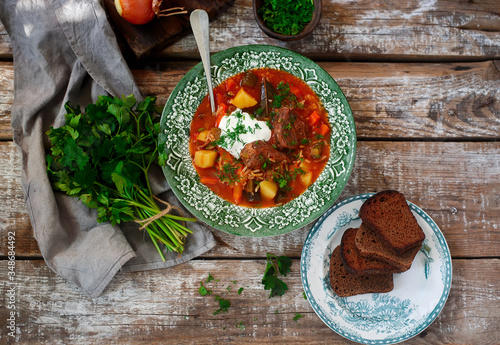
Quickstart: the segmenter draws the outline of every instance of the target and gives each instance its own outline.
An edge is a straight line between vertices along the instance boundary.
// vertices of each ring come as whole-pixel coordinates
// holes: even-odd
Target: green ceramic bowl
[[[213,55],[211,59],[211,70],[214,86],[228,78],[243,71],[256,68],[271,68],[283,70],[302,79],[316,92],[329,115],[329,121],[332,129],[330,157],[325,168],[318,178],[302,195],[283,205],[269,208],[252,208],[237,206],[221,198],[200,182],[189,153],[189,134],[192,117],[201,102],[208,92],[202,64],[198,64],[186,74],[172,92],[165,106],[161,120],[162,131],[159,137],[159,144],[164,144],[167,157],[163,170],[165,176],[174,193],[185,207],[197,218],[212,227],[236,235],[252,237],[263,237],[283,234],[300,228],[314,221],[332,206],[343,190],[351,173],[355,158],[356,140],[355,124],[350,107],[343,93],[333,78],[323,69],[308,58],[286,49],[265,45],[247,45],[228,49]]]

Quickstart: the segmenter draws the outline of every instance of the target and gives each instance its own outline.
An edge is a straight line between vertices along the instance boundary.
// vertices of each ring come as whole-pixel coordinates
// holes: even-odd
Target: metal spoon
[[[215,106],[212,83],[211,79],[210,60],[209,37],[209,18],[207,12],[203,10],[197,9],[191,13],[190,18],[190,22],[194,35],[198,48],[204,68],[205,74],[207,79],[208,89],[212,113],[215,113]]]

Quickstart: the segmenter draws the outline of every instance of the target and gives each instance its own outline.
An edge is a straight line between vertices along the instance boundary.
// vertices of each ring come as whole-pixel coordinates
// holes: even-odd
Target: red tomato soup
[[[327,115],[317,96],[304,81],[284,71],[262,68],[247,71],[233,76],[214,88],[216,112],[211,112],[208,96],[203,100],[193,117],[190,132],[190,153],[201,182],[222,198],[234,204],[249,207],[271,207],[284,204],[302,194],[317,178],[324,168],[329,157],[331,128],[328,122]]]

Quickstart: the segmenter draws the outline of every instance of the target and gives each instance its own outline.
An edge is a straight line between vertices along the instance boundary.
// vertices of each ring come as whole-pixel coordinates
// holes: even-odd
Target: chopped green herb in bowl
[[[301,38],[312,31],[318,23],[321,15],[322,5],[322,0],[254,0],[253,4],[254,8],[254,15],[259,26],[268,36],[283,40],[296,40]]]

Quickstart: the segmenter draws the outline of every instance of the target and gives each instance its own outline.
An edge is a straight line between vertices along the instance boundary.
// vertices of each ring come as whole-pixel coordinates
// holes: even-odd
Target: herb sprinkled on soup
[[[304,81],[286,72],[267,68],[248,70],[224,81],[214,89],[216,112],[211,112],[208,96],[203,100],[193,117],[190,134],[190,150],[194,165],[200,177],[200,181],[225,200],[238,205],[249,207],[271,207],[284,204],[302,194],[318,177],[328,161],[331,129],[328,122],[327,115],[317,96]]]

